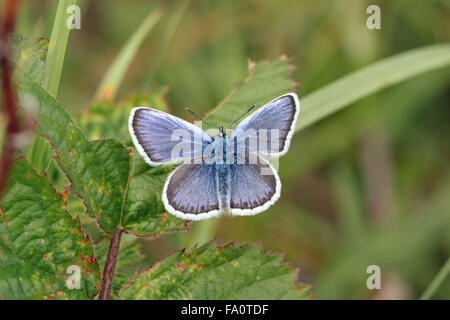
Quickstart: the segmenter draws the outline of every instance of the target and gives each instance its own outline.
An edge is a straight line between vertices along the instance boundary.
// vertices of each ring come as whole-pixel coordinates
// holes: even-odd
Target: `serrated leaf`
[[[2,219],[0,223],[1,236],[0,247],[0,299],[28,299],[32,298],[45,299],[88,299],[96,295],[99,278],[99,271],[97,262],[93,255],[92,244],[81,228],[79,220],[73,220],[66,210],[66,206],[63,196],[54,190],[46,177],[40,177],[25,159],[17,160],[10,175],[7,189],[1,203]],[[70,279],[71,274],[66,273],[69,266],[79,266],[81,276],[80,289],[69,289],[66,284]]]
[[[119,293],[119,299],[143,299],[147,300],[158,299],[292,299],[309,299],[308,287],[296,283],[296,271],[283,264],[281,256],[268,253],[263,250],[257,245],[245,245],[237,247],[231,244],[218,248],[214,240],[199,248],[195,248],[188,252],[178,252],[159,262],[142,273],[137,273]]]
[[[255,104],[259,108],[274,98],[290,91],[294,88],[295,82],[287,77],[293,71],[293,66],[289,64],[287,59],[284,56],[276,60],[256,63],[249,60],[249,77],[243,81],[236,84],[234,89],[227,98],[223,101],[214,109],[205,116],[207,120],[216,124],[225,125],[231,122],[246,111]]]
[[[71,182],[70,189],[82,199],[90,216],[95,217],[104,231],[114,235],[118,227],[127,232],[142,236],[156,236],[163,233],[187,228],[183,220],[173,217],[168,218],[161,209],[162,205],[160,198],[165,176],[155,178],[146,176],[154,173],[150,170],[146,170],[137,176],[133,168],[140,168],[141,158],[132,157],[132,149],[126,147],[116,140],[105,140],[89,141],[81,130],[76,126],[58,101],[37,84],[31,83],[25,83],[21,85],[20,97],[22,106],[35,113],[36,121],[36,132],[49,140],[56,154],[56,160]],[[134,195],[133,187],[128,194],[128,185],[136,186],[137,181],[144,184],[137,186],[148,192],[143,200],[133,204],[133,200],[140,197]],[[144,183],[153,183],[149,187]],[[136,163],[131,164],[132,158]]]
[[[151,235],[155,237],[167,232],[185,230],[187,227],[187,223],[180,223],[182,220],[166,213],[161,199],[163,186],[168,175],[172,168],[168,167],[151,167],[144,161],[140,155],[136,154],[133,158],[129,184],[125,202],[122,223],[123,228],[129,233],[140,235]],[[145,214],[150,211],[154,214]]]
[[[127,150],[123,148],[121,144],[110,140],[90,143],[79,128],[75,126],[66,112],[53,97],[37,84],[27,83],[22,86],[23,90],[21,97],[23,106],[36,112],[36,132],[49,140],[56,153],[56,160],[71,181],[70,189],[82,198],[87,208],[89,215],[97,218],[101,226],[109,233],[114,233],[120,219],[121,205],[127,181],[126,166],[129,161],[129,156]],[[122,180],[118,177],[116,170],[120,170]],[[109,156],[107,163],[103,161]]]

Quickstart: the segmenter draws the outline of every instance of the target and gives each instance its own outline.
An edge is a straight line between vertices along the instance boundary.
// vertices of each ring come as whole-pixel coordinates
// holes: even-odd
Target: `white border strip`
[[[280,157],[284,155],[288,152],[295,129],[296,124],[300,111],[300,102],[296,93],[289,93],[279,97],[279,98],[290,95],[294,100],[295,106],[295,111],[294,118],[291,124],[291,126],[286,137],[286,138],[283,150],[277,153],[274,153],[268,154],[272,157]]]

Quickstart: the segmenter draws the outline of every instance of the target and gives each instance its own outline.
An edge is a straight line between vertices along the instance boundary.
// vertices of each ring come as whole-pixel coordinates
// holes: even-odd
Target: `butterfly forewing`
[[[300,104],[296,93],[289,93],[273,100],[265,105],[243,120],[235,129],[229,138],[238,144],[240,150],[245,150],[248,152],[255,152],[264,155],[269,155],[273,157],[278,157],[285,154],[288,150],[300,108]]]
[[[200,128],[193,124],[176,117],[160,111],[149,108],[141,107],[132,109],[129,119],[129,130],[134,144],[147,163],[153,166],[160,165],[166,165],[201,157],[204,149],[212,142],[212,138]]]

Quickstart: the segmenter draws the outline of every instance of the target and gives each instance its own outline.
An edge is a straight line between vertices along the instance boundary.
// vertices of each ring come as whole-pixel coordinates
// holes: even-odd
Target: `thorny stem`
[[[117,259],[119,251],[121,237],[124,229],[118,229],[111,239],[106,262],[105,263],[102,281],[101,288],[99,296],[99,300],[109,300],[111,291],[114,274]]]
[[[10,0],[6,2],[6,6],[3,29],[1,30],[0,41],[0,61],[2,84],[3,98],[3,102],[6,120],[6,128],[0,162],[0,197],[1,197],[14,156],[15,146],[14,140],[19,132],[19,127],[17,120],[15,106],[16,100],[11,77],[11,49],[9,43],[9,36],[14,30],[16,7],[17,9],[17,0]]]

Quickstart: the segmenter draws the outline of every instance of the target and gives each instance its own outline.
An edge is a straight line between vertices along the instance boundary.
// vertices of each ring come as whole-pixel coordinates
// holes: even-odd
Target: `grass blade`
[[[59,2],[54,22],[49,45],[45,66],[45,77],[43,81],[43,86],[46,90],[57,97],[64,60],[70,29],[67,27],[66,22],[68,15],[66,11],[68,6],[76,4],[76,0],[61,0]]]
[[[439,44],[415,49],[389,57],[356,71],[321,88],[301,98],[302,110],[295,129],[295,133],[356,101],[380,90],[394,85],[400,82],[426,72],[450,65],[450,44]]]
[[[122,81],[127,70],[132,60],[136,54],[140,46],[145,38],[161,18],[162,12],[158,9],[154,9],[149,14],[122,48],[107,72],[104,76],[95,95],[95,100],[113,99],[117,92],[119,86]]]
[[[76,4],[76,0],[60,0],[58,6],[54,21],[45,63],[45,74],[42,85],[48,92],[57,97],[64,60],[70,29],[67,27],[66,22],[68,15],[66,11],[68,6]],[[47,146],[41,138],[35,137],[29,147],[26,153],[35,169],[41,173],[47,166],[44,160],[48,151]]]
[[[420,300],[427,300],[431,298],[439,287],[450,273],[450,259],[449,257],[444,265],[430,284],[426,290],[420,298]]]
[[[149,82],[151,82],[159,67],[161,63],[163,57],[178,27],[182,17],[186,10],[191,0],[185,0],[181,5],[177,5],[172,14],[168,19],[168,21],[165,33],[163,37],[163,42],[156,54],[151,68],[150,73],[147,78],[147,80],[144,84],[145,86],[149,86]]]

